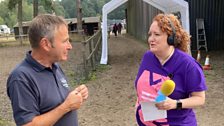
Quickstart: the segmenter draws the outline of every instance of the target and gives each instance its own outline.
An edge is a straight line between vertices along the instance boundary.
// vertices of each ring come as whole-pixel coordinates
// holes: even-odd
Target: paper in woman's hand
[[[167,118],[167,111],[165,110],[158,110],[156,106],[155,107],[156,102],[148,101],[144,101],[146,102],[141,102],[141,107],[143,115],[144,122],[145,121],[152,121],[154,120]]]

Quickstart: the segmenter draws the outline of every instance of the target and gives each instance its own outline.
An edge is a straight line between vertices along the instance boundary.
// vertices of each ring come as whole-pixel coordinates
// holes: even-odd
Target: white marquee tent
[[[145,2],[157,8],[165,13],[181,12],[181,19],[183,27],[187,31],[189,32],[189,13],[188,4],[186,1],[182,0],[142,0]],[[115,9],[128,1],[129,0],[111,0],[110,2],[106,3],[103,7],[102,12],[103,10],[103,19],[101,27],[102,27],[102,51],[100,64],[107,64],[108,58],[108,52],[107,35],[107,15]]]

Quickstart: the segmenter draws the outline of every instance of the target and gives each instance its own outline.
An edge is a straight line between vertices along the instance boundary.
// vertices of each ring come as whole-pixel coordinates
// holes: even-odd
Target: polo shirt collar
[[[44,66],[35,60],[31,55],[31,52],[33,51],[28,51],[26,54],[26,56],[25,61],[29,63],[35,71],[39,72],[45,70],[45,69],[49,69],[49,68]],[[54,64],[53,62],[52,67],[53,69],[57,69],[58,67],[55,62]]]

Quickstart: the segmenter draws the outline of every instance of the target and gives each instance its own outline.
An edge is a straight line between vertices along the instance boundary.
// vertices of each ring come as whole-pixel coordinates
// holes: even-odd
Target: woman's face
[[[149,35],[148,39],[148,43],[150,48],[150,51],[154,53],[154,54],[158,54],[162,53],[162,52],[167,50],[169,47],[168,43],[167,42],[167,37],[168,37],[167,33],[161,31],[160,27],[158,25],[157,21],[154,21],[151,25],[148,33]]]

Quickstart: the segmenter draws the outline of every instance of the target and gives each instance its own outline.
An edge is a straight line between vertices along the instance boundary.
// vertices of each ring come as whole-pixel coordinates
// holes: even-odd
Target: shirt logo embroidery
[[[63,78],[60,79],[60,80],[63,86],[67,88],[69,87],[67,81]]]

